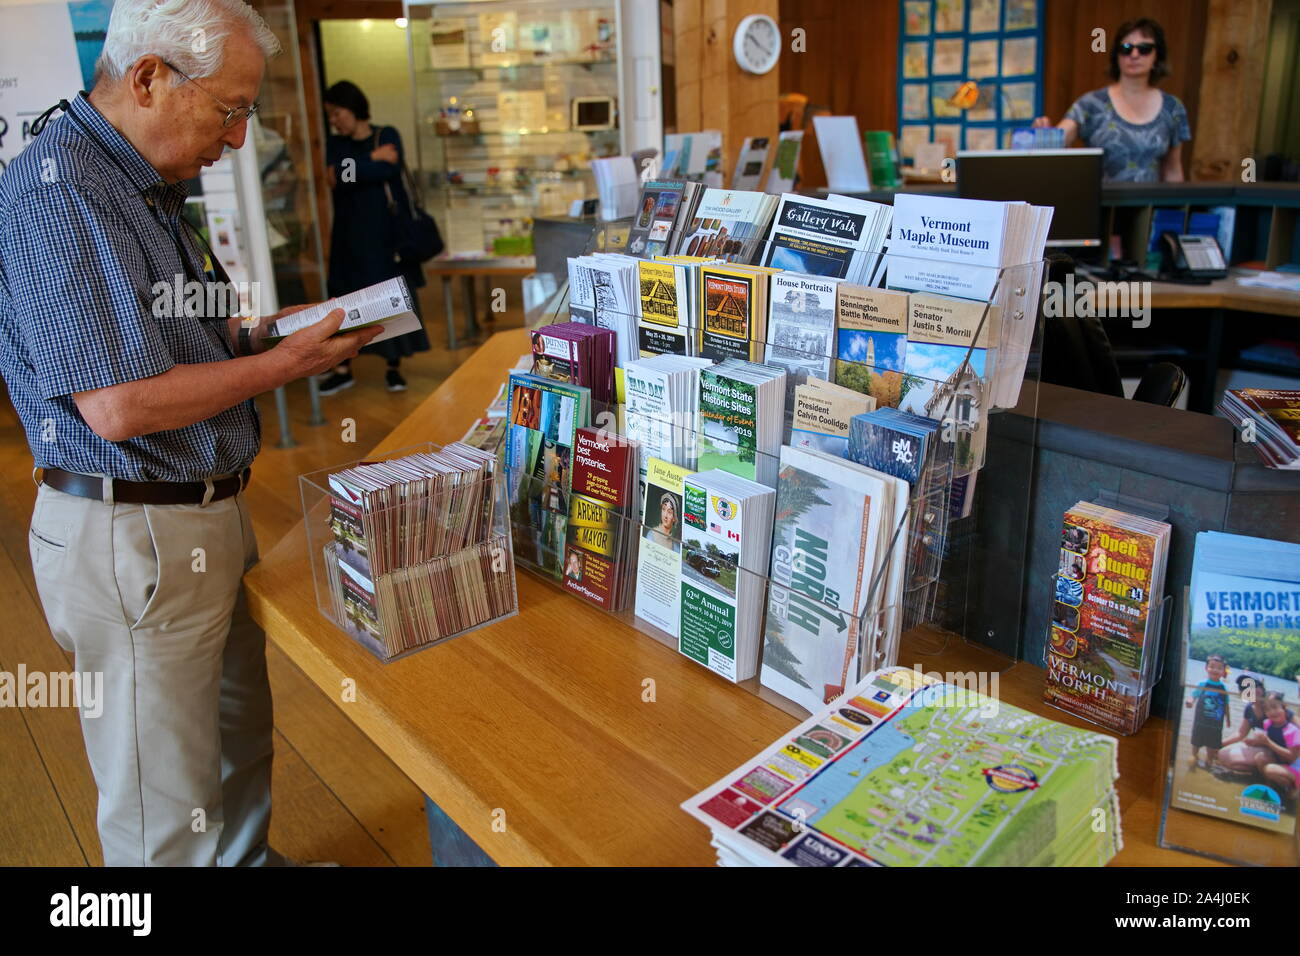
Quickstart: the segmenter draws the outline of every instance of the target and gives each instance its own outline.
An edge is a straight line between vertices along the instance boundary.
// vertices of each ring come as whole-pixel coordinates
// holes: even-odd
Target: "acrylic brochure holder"
[[[1041,327],[1038,307],[1045,265],[1042,261],[992,270],[991,291],[980,325],[996,314],[998,323],[980,373],[975,370],[974,349],[967,348],[959,370],[942,380],[898,373],[898,389],[920,386],[932,392],[944,387],[947,395],[928,412],[930,417],[949,420],[945,436],[953,446],[951,479],[942,501],[933,498],[912,513],[933,519],[942,514],[946,529],[935,537],[941,541],[933,598],[920,627],[909,627],[903,653],[919,659],[899,662],[933,667],[942,662],[926,660],[955,652],[954,638],[970,649],[957,654],[974,668],[1003,670],[1022,656],[1025,601],[1037,598],[1039,584],[1028,582],[1026,562],[1037,424],[1038,366]],[[832,370],[831,381],[840,380],[839,371],[861,376],[888,376],[892,371],[881,364],[841,359],[832,337],[832,347],[816,351],[791,342],[740,343],[757,358],[794,368],[801,356]],[[594,324],[614,328],[635,327],[635,317],[600,308]],[[687,342],[695,342],[700,329],[690,320],[683,329]],[[565,297],[551,321],[570,321]],[[997,454],[990,457],[986,449],[991,436],[998,440]],[[787,405],[785,441],[789,442],[792,413]],[[885,268],[865,270],[884,278]],[[995,493],[981,494],[983,486],[992,484]],[[595,236],[592,251],[602,251]],[[900,404],[887,396],[883,404]]]
[[[1280,790],[1278,778],[1269,775],[1294,772],[1281,761],[1273,758],[1247,725],[1246,736],[1219,749],[1211,761],[1208,742],[1197,739],[1193,707],[1199,686],[1207,677],[1206,662],[1192,658],[1196,631],[1189,588],[1180,594],[1182,608],[1176,639],[1179,646],[1179,693],[1172,698],[1171,718],[1165,722],[1162,740],[1166,762],[1159,832],[1159,846],[1237,865],[1294,866],[1300,864],[1300,839],[1296,826],[1297,785]],[[1261,674],[1263,684],[1256,693],[1253,681],[1237,681],[1242,672],[1229,672],[1222,682],[1228,687],[1228,731],[1221,731],[1222,743],[1240,735],[1247,704],[1280,691],[1287,707],[1295,711],[1296,682]],[[1253,640],[1268,641],[1268,630],[1260,630]],[[1198,758],[1203,751],[1207,755],[1203,763]]]
[[[598,513],[549,496],[545,479],[507,469],[515,563],[570,596],[598,607],[630,627],[674,649],[715,673],[716,680],[733,682],[794,715],[816,709],[871,670],[884,666],[895,658],[906,605],[918,589],[905,578],[904,556],[910,512],[903,507],[874,525],[873,552],[862,557],[863,572],[842,589],[833,586],[847,557],[830,553],[829,540],[806,534],[800,549],[787,550],[780,515],[776,523],[777,546],[772,546],[773,527],[737,530],[761,535],[750,556],[729,551],[726,530],[692,518],[689,491],[657,486],[652,476],[641,483],[635,514]],[[659,450],[696,472],[699,432],[678,430],[670,441],[678,451]],[[780,463],[778,457],[755,452],[750,475],[770,476],[774,486]],[[732,514],[744,505],[720,508]]]
[[[1144,716],[1141,724],[1126,733],[1074,710],[1066,711],[1072,715],[1104,727],[1107,732],[1128,736],[1139,732],[1149,715],[1152,694],[1163,675],[1167,635],[1173,615],[1173,596],[1150,594],[1148,598],[1148,611],[1145,624],[1140,665],[1134,673],[1126,695],[1138,700]],[[1091,500],[1100,506],[1161,521],[1168,521],[1169,509],[1164,505],[1108,491],[1101,491]],[[1071,617],[1076,631],[1078,627],[1078,605],[1062,599],[1057,582],[1070,579],[1058,569],[1044,590],[1054,606],[1049,629],[1066,635],[1076,633],[1068,629]],[[1062,661],[1067,662],[1077,651],[1068,638],[1064,647],[1054,649],[1051,639],[1044,642],[1041,665],[1050,671],[1053,667],[1051,657],[1054,651]],[[1070,676],[1069,681],[1078,681],[1084,689],[1091,689],[1085,678]],[[1113,677],[1121,662],[1115,661],[1111,663]],[[1082,588],[1075,587],[1074,592],[1082,598]]]
[[[435,452],[439,446],[427,443],[352,462],[298,476],[317,606],[321,615],[385,663],[518,613],[505,476],[498,468],[495,475],[424,499],[425,509],[417,518],[407,506],[369,510],[363,520],[330,488],[330,475],[366,462],[395,459],[419,452]],[[393,528],[392,547],[386,554],[372,555],[370,537],[380,538],[373,528]],[[438,546],[436,538],[450,527],[467,529],[454,546]],[[475,520],[460,520],[474,507]],[[410,532],[419,527],[423,540]]]

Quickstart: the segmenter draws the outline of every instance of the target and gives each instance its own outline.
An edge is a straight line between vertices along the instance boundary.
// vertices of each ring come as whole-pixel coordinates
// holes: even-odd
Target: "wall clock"
[[[753,14],[745,17],[738,23],[733,38],[733,54],[738,65],[744,71],[755,74],[765,74],[775,66],[780,56],[781,37],[778,25],[769,15]]]

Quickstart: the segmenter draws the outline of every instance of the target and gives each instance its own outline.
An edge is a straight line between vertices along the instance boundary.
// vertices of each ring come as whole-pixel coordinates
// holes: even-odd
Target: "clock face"
[[[737,64],[748,73],[762,74],[768,72],[775,66],[780,56],[781,38],[778,26],[771,17],[760,14],[746,16],[741,20],[736,29],[733,40],[733,51]]]

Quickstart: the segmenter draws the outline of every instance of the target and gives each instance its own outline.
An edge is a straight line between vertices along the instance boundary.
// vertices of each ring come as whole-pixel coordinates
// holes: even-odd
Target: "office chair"
[[[1110,340],[1100,318],[1069,315],[1052,316],[1045,314],[1043,340],[1041,381],[1117,397],[1124,397],[1121,375]],[[1151,364],[1144,372],[1132,400],[1171,407],[1177,401],[1188,380],[1181,367],[1169,362]],[[1048,282],[1065,283],[1067,275],[1075,272],[1075,261],[1068,255],[1057,252],[1048,255]],[[1075,282],[1082,279],[1076,274]]]

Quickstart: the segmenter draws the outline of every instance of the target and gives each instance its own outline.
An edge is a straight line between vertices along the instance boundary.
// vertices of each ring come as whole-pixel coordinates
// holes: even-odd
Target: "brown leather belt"
[[[209,503],[234,496],[246,487],[251,476],[251,468],[245,468],[240,474],[212,481],[210,498],[208,495],[208,482],[139,482],[116,479],[112,481],[113,501],[124,503],[164,505]],[[51,487],[67,494],[104,501],[104,478],[69,472],[56,468],[45,468],[41,479]]]

